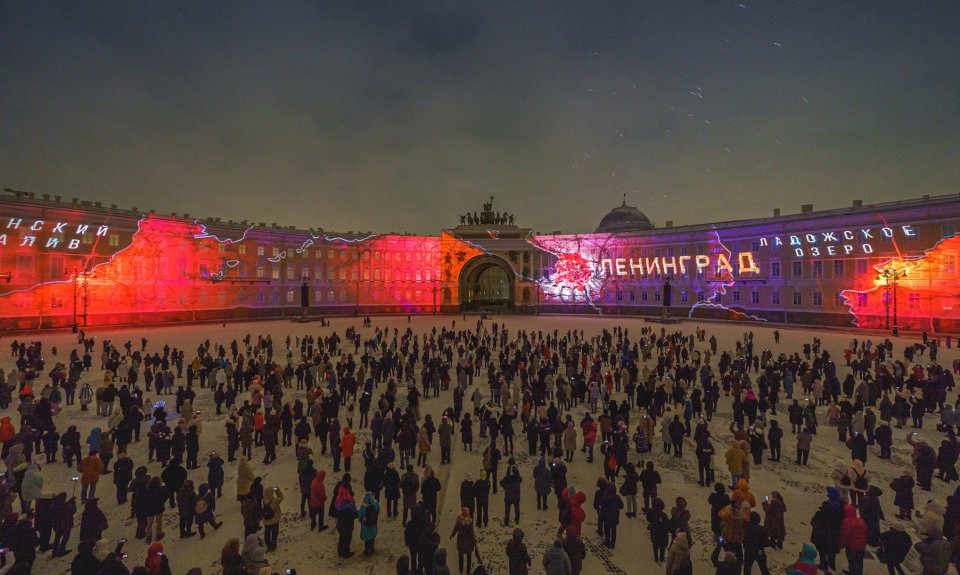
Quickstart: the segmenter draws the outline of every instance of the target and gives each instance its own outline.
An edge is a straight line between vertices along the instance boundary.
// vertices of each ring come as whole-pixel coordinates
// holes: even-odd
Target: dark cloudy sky
[[[703,1],[356,0],[308,2],[83,2],[6,1],[0,4],[0,186],[167,211],[347,230],[435,232],[493,193],[497,205],[539,231],[589,232],[623,194],[659,225],[670,218],[679,224],[768,215],[776,206],[793,213],[810,201],[820,208],[960,191],[960,4],[957,0]]]

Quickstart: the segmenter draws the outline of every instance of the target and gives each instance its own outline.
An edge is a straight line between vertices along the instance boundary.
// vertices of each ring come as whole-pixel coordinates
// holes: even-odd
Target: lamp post
[[[898,313],[898,307],[897,288],[899,280],[907,276],[906,270],[886,269],[879,275],[885,280],[888,287],[892,284],[893,292],[893,319],[892,336],[899,336]],[[889,309],[889,300],[888,307]]]
[[[75,269],[72,275],[73,293],[73,317],[71,329],[71,333],[75,334],[78,333],[78,271]]]

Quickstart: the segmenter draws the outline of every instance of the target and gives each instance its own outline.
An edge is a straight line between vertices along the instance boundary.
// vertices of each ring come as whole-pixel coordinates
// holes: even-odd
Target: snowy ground
[[[280,486],[286,493],[278,551],[267,556],[276,570],[296,567],[301,574],[317,572],[311,565],[350,574],[391,572],[396,558],[405,552],[400,521],[382,518],[376,556],[363,558],[358,528],[353,548],[358,554],[345,562],[336,557],[334,528],[320,534],[309,532],[309,519],[300,519],[295,457],[291,448],[279,448],[279,460],[270,466],[261,465],[262,448],[255,448],[253,463],[265,486]],[[810,534],[809,521],[822,499],[835,461],[849,462],[849,451],[838,443],[835,432],[826,427],[815,439],[808,468],[796,467],[793,435],[786,434],[781,464],[767,461],[752,470],[751,488],[758,500],[776,489],[786,498],[788,535],[784,551],[769,551],[770,572],[782,573],[784,564],[791,563]],[[148,352],[166,344],[187,350],[187,354],[205,339],[226,345],[247,335],[271,334],[275,342],[282,342],[288,334],[322,334],[360,324],[355,318],[339,318],[328,328],[282,321],[177,326],[91,331],[87,335],[112,339],[119,348],[128,338],[138,344],[141,336],[149,338]],[[235,500],[236,463],[227,464],[224,495],[218,502],[217,514],[225,525],[204,539],[179,540],[175,512],[165,514],[166,549],[175,575],[197,566],[205,573],[219,573],[219,553],[227,538],[243,536],[239,506]],[[712,546],[707,499],[711,489],[698,487],[692,443],[688,441],[683,460],[656,454],[657,465],[664,480],[660,495],[670,508],[675,496],[685,496],[692,510],[694,573],[714,572],[708,561]],[[644,520],[622,518],[617,549],[607,550],[595,534],[596,517],[589,508],[583,532],[588,552],[584,574],[658,572],[664,568],[654,564]],[[447,540],[459,508],[459,484],[465,472],[478,473],[483,443],[470,455],[454,446],[453,465],[439,466],[439,448],[432,450],[430,460],[442,484],[438,527],[455,571],[455,542]],[[517,456],[525,478],[520,520],[534,564],[532,573],[542,573],[541,559],[556,530],[556,510],[537,512],[532,491],[532,458]],[[588,336],[619,324],[628,328],[634,340],[645,324],[642,319],[575,317],[504,317],[513,337],[517,330],[584,329]],[[110,523],[107,539],[129,537],[127,566],[138,564],[145,558],[146,543],[133,539],[135,524],[129,517],[129,506],[116,506],[111,475],[101,479],[97,492]],[[867,467],[876,485],[883,489],[883,509],[889,518],[896,514],[888,484],[910,461],[910,449],[904,440],[907,430],[896,430],[893,461],[880,461],[872,451]],[[224,416],[216,417],[210,392],[201,390],[196,405],[205,414],[201,444],[201,469],[189,472],[196,486],[206,481],[205,455],[211,451],[225,452]],[[758,351],[773,346],[772,328],[754,325],[687,322],[666,327],[691,333],[700,324],[718,338],[720,349],[731,349],[747,328],[753,330]],[[799,351],[803,342],[819,336],[833,356],[839,359],[852,334],[781,328],[782,338],[774,353]],[[497,522],[478,532],[479,548],[492,573],[506,574],[504,547],[514,527],[504,528]],[[718,481],[729,481],[721,455],[729,445],[730,402],[724,397],[711,427],[718,453]],[[599,463],[588,465],[578,451],[569,472],[570,484],[588,493],[588,508],[597,478],[602,475]],[[80,412],[78,404],[65,410],[56,420],[59,430],[76,423],[84,440],[90,428],[104,424],[92,411]],[[43,466],[45,488],[71,493],[73,471],[59,463]],[[474,328],[476,316],[413,317],[412,328],[419,334],[457,319],[457,328]],[[27,337],[58,348],[58,358],[66,358],[76,341],[69,333]],[[51,561],[47,553],[35,563],[34,573],[49,574],[68,571],[72,555]],[[919,508],[931,496],[943,503],[952,487],[935,479],[933,494],[916,492]],[[434,421],[451,402],[449,393],[427,401],[421,413],[432,413]],[[376,326],[407,328],[407,317],[373,318]],[[129,448],[136,467],[146,462],[146,439]],[[10,369],[9,336],[0,341],[0,366]],[[941,441],[930,416],[922,433],[935,447]],[[496,521],[502,518],[502,495],[491,496],[491,515]],[[884,565],[867,560],[867,575],[886,573]],[[940,363],[948,364],[957,357],[957,350],[941,349]],[[102,378],[102,372],[95,369],[83,376],[95,386]],[[911,553],[906,571],[919,572],[915,554]],[[331,469],[329,457],[316,458],[318,468]],[[895,355],[901,358],[902,345],[912,339],[895,340]],[[148,465],[151,475],[162,471],[156,462]],[[78,534],[75,529],[69,547],[75,550]],[[328,492],[337,477],[328,473]],[[284,400],[302,396],[302,392],[290,392]],[[1,415],[16,415],[13,405]],[[358,445],[362,445],[366,431],[360,430]],[[786,424],[786,415],[781,411],[780,422]],[[848,370],[841,365],[841,380]]]

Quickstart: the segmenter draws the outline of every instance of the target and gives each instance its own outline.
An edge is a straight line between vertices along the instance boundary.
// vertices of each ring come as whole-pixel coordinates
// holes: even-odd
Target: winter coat
[[[540,458],[539,462],[533,471],[535,492],[539,495],[549,495],[552,490],[552,477],[549,469],[547,466],[544,458]]]
[[[363,541],[375,540],[378,534],[378,521],[372,524],[368,524],[365,519],[369,509],[373,508],[379,516],[380,506],[378,501],[374,498],[372,494],[367,494],[364,498],[363,503],[358,512],[358,520],[360,524],[360,539]]]
[[[314,478],[311,482],[310,487],[309,506],[313,509],[323,508],[327,499],[325,484],[326,471],[319,470]]]
[[[477,546],[473,520],[460,514],[457,519],[451,536],[451,540],[456,535],[456,544],[458,553],[467,554],[472,554]]]
[[[841,524],[840,544],[841,548],[857,551],[865,550],[867,542],[867,526],[863,519],[857,516],[856,508],[850,504],[844,506],[844,518]]]
[[[691,563],[690,554],[690,547],[685,533],[679,533],[669,548],[666,556],[665,573],[668,575],[679,572]]]
[[[268,566],[265,556],[266,549],[260,542],[257,534],[251,534],[244,539],[242,554],[244,566],[250,573],[259,573],[261,568]]]
[[[278,488],[274,488],[266,493],[262,501],[262,507],[265,508],[269,507],[273,510],[273,514],[271,518],[263,518],[263,522],[264,526],[275,525],[279,524],[281,515],[281,509],[280,505],[284,499],[283,491]]]
[[[818,549],[827,552],[838,552],[840,548],[839,540],[841,533],[841,525],[842,517],[833,507],[830,503],[824,502],[811,520],[811,525],[812,531],[810,540]]]
[[[238,498],[245,497],[249,492],[255,478],[254,472],[249,462],[243,457],[239,458],[237,481],[237,494]]]
[[[77,468],[81,475],[81,485],[89,485],[98,482],[103,469],[103,464],[98,455],[92,454],[82,459],[79,463]]]
[[[527,548],[522,539],[524,534],[517,528],[514,532],[514,537],[506,544],[506,554],[508,558],[508,575],[528,575],[531,561]]]
[[[786,534],[784,517],[786,510],[786,506],[779,497],[775,495],[768,500],[763,502],[762,506],[765,513],[764,524],[764,529],[768,538],[778,541],[785,539]]]
[[[572,575],[572,567],[570,559],[564,550],[560,541],[555,541],[553,547],[549,548],[544,555],[542,563],[547,575]]]
[[[566,428],[563,433],[562,441],[564,450],[572,452],[577,450],[577,436],[576,429],[571,421]]]
[[[21,482],[21,494],[24,501],[30,502],[39,499],[41,495],[43,486],[43,477],[37,464],[31,463],[28,467],[24,476]]]
[[[804,542],[800,557],[793,565],[786,568],[786,575],[818,575],[817,554],[817,549],[812,545]]]
[[[728,470],[733,475],[741,475],[743,472],[744,463],[747,458],[747,454],[738,447],[732,447],[726,451],[725,458]]]
[[[880,545],[882,552],[880,555],[884,564],[891,565],[899,565],[904,561],[909,552],[912,547],[912,541],[910,535],[903,531],[891,529],[880,534]]]
[[[891,482],[890,487],[895,491],[894,505],[907,509],[914,509],[914,498],[913,491],[915,484],[914,479],[908,475],[902,475]]]
[[[952,545],[941,536],[935,537],[928,537],[914,545],[914,549],[920,554],[920,561],[924,574],[946,574],[949,567],[952,553]]]

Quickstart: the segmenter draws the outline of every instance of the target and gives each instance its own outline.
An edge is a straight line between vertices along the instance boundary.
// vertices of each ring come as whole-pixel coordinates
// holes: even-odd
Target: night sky
[[[169,212],[357,231],[436,233],[495,194],[495,209],[508,210],[537,231],[590,232],[624,194],[659,226],[672,219],[677,225],[770,215],[776,206],[795,214],[805,202],[821,209],[960,191],[960,1],[792,1],[453,1],[353,0],[341,2],[3,2],[0,6],[0,186]]]

